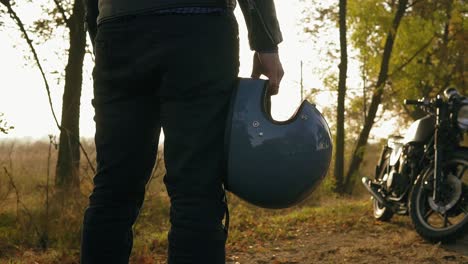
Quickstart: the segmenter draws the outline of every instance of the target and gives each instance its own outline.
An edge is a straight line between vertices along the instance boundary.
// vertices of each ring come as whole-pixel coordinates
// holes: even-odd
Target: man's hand
[[[283,78],[284,72],[279,57],[278,53],[263,53],[255,52],[253,59],[253,68],[251,77],[258,79],[262,74],[266,76],[269,80],[269,95],[276,95],[278,92],[281,80]]]

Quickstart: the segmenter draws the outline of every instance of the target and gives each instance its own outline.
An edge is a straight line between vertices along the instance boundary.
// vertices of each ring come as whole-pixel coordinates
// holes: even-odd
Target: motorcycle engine
[[[393,195],[398,197],[398,196],[402,195],[405,191],[410,179],[409,178],[406,173],[402,173],[404,174],[398,172],[394,169],[392,169],[387,175],[386,173],[383,180],[387,184],[385,185],[387,192],[394,194]]]

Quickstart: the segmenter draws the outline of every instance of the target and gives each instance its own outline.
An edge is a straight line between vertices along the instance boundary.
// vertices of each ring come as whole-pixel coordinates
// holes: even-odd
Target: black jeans
[[[225,173],[224,154],[224,134],[227,111],[232,89],[236,82],[239,64],[237,22],[230,12],[219,14],[187,15],[151,15],[127,17],[100,25],[96,39],[96,52],[94,73],[94,99],[96,130],[95,140],[97,151],[98,170],[93,181],[95,185],[84,217],[81,258],[82,264],[114,264],[127,263],[131,252],[133,239],[132,228],[144,200],[145,187],[155,162],[161,126],[164,131],[164,151],[167,173],[163,179],[171,201],[168,263],[224,263],[226,234],[222,224],[225,208],[222,180]]]

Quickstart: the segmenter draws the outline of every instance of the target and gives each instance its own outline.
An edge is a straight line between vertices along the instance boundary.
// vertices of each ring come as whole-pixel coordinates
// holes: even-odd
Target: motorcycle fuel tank
[[[431,115],[422,118],[416,121],[410,126],[405,135],[403,142],[403,144],[414,143],[420,143],[425,142],[433,135],[434,131],[435,121],[435,117]]]

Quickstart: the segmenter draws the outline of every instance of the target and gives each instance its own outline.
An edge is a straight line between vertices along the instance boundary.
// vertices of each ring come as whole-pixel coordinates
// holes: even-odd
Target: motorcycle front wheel
[[[447,180],[442,187],[441,201],[436,204],[432,198],[433,190],[434,168],[428,168],[417,181],[410,195],[409,207],[411,219],[418,234],[425,239],[431,242],[451,242],[458,238],[463,236],[468,230],[468,152],[460,152],[454,154],[451,159],[443,164],[441,173],[445,175]]]

